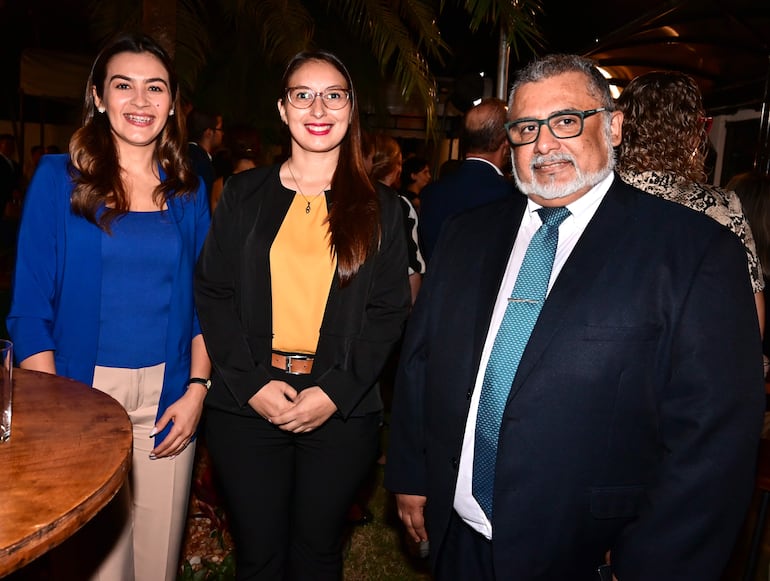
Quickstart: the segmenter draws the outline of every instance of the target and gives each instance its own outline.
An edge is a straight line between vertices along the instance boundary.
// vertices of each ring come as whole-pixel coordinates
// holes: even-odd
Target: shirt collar
[[[498,167],[494,164],[488,160],[478,157],[469,156],[464,159],[467,161],[477,161],[482,162],[488,165],[494,169],[498,174],[502,176],[504,175]]]
[[[613,182],[615,176],[614,172],[610,172],[606,177],[594,186],[585,194],[566,206],[570,211],[571,215],[578,218],[583,214],[598,205],[608,191]],[[531,215],[543,206],[540,205],[528,198],[527,207],[527,212]]]

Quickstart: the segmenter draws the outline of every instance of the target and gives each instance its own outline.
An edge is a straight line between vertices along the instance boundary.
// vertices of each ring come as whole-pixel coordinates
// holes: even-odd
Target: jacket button
[[[468,390],[466,394],[466,399],[470,400],[472,396],[472,390]]]
[[[458,469],[459,465],[458,459],[455,457],[454,456],[451,460],[452,467],[456,470]]]

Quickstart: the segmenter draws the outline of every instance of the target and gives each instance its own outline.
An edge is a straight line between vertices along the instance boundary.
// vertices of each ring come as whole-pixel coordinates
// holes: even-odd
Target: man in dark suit
[[[463,122],[460,145],[466,157],[459,167],[450,174],[426,186],[420,194],[421,203],[418,230],[423,255],[428,261],[434,249],[442,226],[448,218],[463,211],[514,195],[515,190],[511,182],[503,176],[503,169],[507,167],[510,153],[504,126],[506,119],[506,107],[504,101],[497,99],[485,99],[466,113]]]
[[[743,249],[736,236],[709,218],[627,186],[613,172],[613,148],[621,139],[622,114],[616,110],[606,82],[588,59],[559,54],[536,61],[522,70],[511,90],[508,130],[517,185],[526,194],[455,217],[445,227],[408,326],[394,397],[385,485],[396,494],[400,516],[413,540],[429,540],[436,579],[584,581],[615,578],[619,581],[718,580],[750,501],[764,402],[759,332]],[[557,229],[556,251],[544,301],[510,293],[519,287],[518,275],[532,275],[531,249],[548,225],[539,216],[557,212],[568,215]],[[507,313],[523,305],[539,309],[512,376],[500,372],[514,357],[500,357],[498,346],[518,339],[525,317],[514,319],[511,333]],[[487,388],[507,377],[497,424],[491,475],[480,454],[489,450]]]
[[[188,115],[186,120],[189,140],[188,153],[194,171],[203,181],[206,187],[207,194],[210,196],[216,172],[212,160],[212,156],[222,145],[224,133],[222,116],[193,109]]]

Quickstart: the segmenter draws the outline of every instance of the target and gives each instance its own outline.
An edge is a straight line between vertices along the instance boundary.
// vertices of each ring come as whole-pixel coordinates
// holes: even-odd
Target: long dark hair
[[[331,184],[331,202],[328,220],[332,247],[337,257],[337,269],[341,286],[346,286],[357,273],[365,261],[377,251],[381,235],[379,202],[375,189],[367,177],[363,160],[361,132],[357,99],[350,74],[338,57],[326,51],[317,50],[302,52],[294,56],[286,67],[282,82],[282,103],[288,107],[285,90],[289,85],[289,79],[298,69],[308,62],[316,61],[330,64],[341,73],[347,82],[350,93],[351,111],[348,132],[341,143],[338,163]]]
[[[107,43],[97,57],[93,65],[86,85],[82,125],[71,138],[69,148],[72,165],[71,172],[75,187],[71,197],[71,206],[74,213],[84,217],[109,233],[111,221],[129,211],[130,200],[121,176],[121,170],[118,154],[107,115],[98,113],[93,94],[94,87],[99,99],[103,98],[107,67],[112,58],[120,53],[150,54],[156,57],[163,65],[169,77],[169,85],[173,106],[178,113],[169,117],[164,128],[156,140],[154,155],[167,176],[154,191],[154,200],[159,205],[173,197],[188,194],[198,188],[198,180],[187,162],[183,114],[180,114],[178,84],[172,61],[164,49],[152,37],[134,33],[122,33]],[[99,210],[104,207],[104,211],[99,216]]]

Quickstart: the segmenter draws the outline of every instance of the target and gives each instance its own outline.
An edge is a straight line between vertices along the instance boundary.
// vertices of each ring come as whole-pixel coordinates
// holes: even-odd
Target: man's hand
[[[427,497],[418,495],[400,494],[395,494],[399,517],[406,527],[408,533],[413,540],[418,543],[429,540],[425,527],[424,516],[424,507],[427,501]]]

